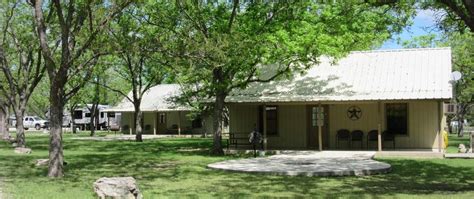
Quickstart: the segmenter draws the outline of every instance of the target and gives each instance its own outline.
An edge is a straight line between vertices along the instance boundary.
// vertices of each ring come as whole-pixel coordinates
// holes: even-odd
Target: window
[[[90,113],[85,113],[85,117],[91,117],[91,113],[89,112]]]
[[[115,117],[115,113],[113,112],[109,112],[108,111],[107,116],[113,118]]]
[[[407,135],[408,133],[408,105],[405,103],[399,103],[395,104],[386,104],[386,120],[387,130],[389,133],[403,135]]]
[[[277,135],[278,133],[278,107],[276,106],[266,106],[265,110],[266,112],[266,118],[267,131],[267,135]],[[258,127],[259,132],[263,134],[264,133],[263,128],[263,106],[260,106],[259,109],[259,129]]]
[[[100,114],[100,118],[104,118],[104,112],[101,112]]]
[[[83,118],[83,114],[82,113],[84,112],[80,111],[74,111],[74,119],[82,119]]]

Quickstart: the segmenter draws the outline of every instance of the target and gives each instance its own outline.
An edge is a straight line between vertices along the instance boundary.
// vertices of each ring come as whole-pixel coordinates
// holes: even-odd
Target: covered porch
[[[162,135],[179,135],[200,134],[204,132],[203,119],[199,118],[192,119],[188,117],[189,111],[173,111],[169,110],[167,111],[151,111],[143,112],[141,125],[143,129],[143,134]],[[133,131],[133,123],[134,119],[133,112],[122,112],[121,127],[122,133],[131,135]]]
[[[320,150],[387,151],[405,151],[409,150],[442,152],[443,141],[439,135],[445,124],[445,117],[442,110],[443,102],[439,100],[400,100],[396,101],[365,101],[341,102],[295,103],[237,103],[229,104],[230,124],[230,133],[247,135],[255,129],[262,134],[264,140],[263,149],[268,150]],[[230,148],[240,148],[231,144]]]

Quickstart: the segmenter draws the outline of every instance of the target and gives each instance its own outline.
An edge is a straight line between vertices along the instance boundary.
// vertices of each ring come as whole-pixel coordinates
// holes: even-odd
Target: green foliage
[[[42,79],[42,80],[34,90],[28,103],[27,109],[26,111],[28,115],[36,115],[43,118],[49,117],[45,114],[48,112],[49,108],[49,79],[45,78]]]
[[[439,39],[436,34],[432,33],[431,34],[415,36],[408,40],[401,40],[401,38],[398,38],[397,43],[401,45],[405,48],[430,48],[439,47],[443,46],[443,43],[440,37]]]
[[[167,5],[169,11],[177,14],[165,13],[176,18],[177,23],[168,27],[176,32],[173,38],[169,38],[173,44],[168,50],[173,52],[177,68],[180,70],[181,82],[193,85],[199,84],[204,97],[213,97],[219,92],[228,93],[235,88],[245,88],[249,82],[264,80],[260,78],[265,71],[272,70],[287,74],[303,70],[318,62],[319,56],[329,56],[337,59],[342,57],[352,50],[364,50],[374,48],[390,37],[393,33],[401,30],[413,12],[412,8],[404,7],[402,3],[397,7],[385,5],[381,6],[375,6],[357,1],[348,1],[331,3],[295,2],[291,3],[281,2],[248,2],[237,5],[233,15],[233,5],[229,3],[189,3],[185,2]],[[161,10],[153,10],[154,6],[149,6],[153,15],[152,21],[159,21],[163,14]],[[221,73],[221,79],[216,79],[216,73]]]
[[[474,32],[474,15],[472,14],[474,11],[474,5],[471,1],[451,0],[425,0],[427,1],[422,1],[418,4],[421,9],[428,9],[432,10],[436,12],[435,16],[437,21],[438,28],[442,30],[447,33],[457,32],[461,33],[470,32],[468,31]]]
[[[453,70],[460,71],[463,75],[462,79],[459,81],[457,83],[456,97],[458,102],[471,104],[474,103],[474,46],[474,33],[467,33],[463,34],[457,33],[453,33],[451,36],[450,34],[448,39],[447,44],[452,47],[453,55]]]
[[[182,99],[200,111],[208,107],[214,108],[215,153],[223,153],[219,145],[220,123],[223,119],[224,105],[225,98],[235,89],[243,89],[253,82],[266,82],[301,72],[318,63],[320,57],[327,56],[338,60],[354,50],[366,50],[378,47],[394,33],[398,32],[407,24],[414,11],[411,0],[388,5],[381,5],[353,0],[328,2],[310,1],[287,2],[283,1],[208,1],[204,2],[178,1],[174,3],[164,2],[148,2],[144,12],[148,23],[161,30],[162,35],[159,35],[158,45],[163,47],[169,61],[178,75],[177,81],[184,87]],[[203,106],[200,102],[207,102]],[[215,100],[211,104],[210,99]]]
[[[167,79],[170,79],[168,68],[162,58],[163,53],[158,43],[159,37],[162,33],[156,28],[145,23],[140,15],[143,4],[138,3],[133,6],[128,7],[111,25],[108,43],[110,48],[114,49],[112,54],[107,57],[106,64],[111,67],[107,72],[112,73],[117,82],[121,82],[121,84],[110,82],[106,82],[106,87],[124,95],[130,90],[140,98],[142,94],[150,89],[154,85],[166,82]],[[129,96],[131,101],[136,100]]]

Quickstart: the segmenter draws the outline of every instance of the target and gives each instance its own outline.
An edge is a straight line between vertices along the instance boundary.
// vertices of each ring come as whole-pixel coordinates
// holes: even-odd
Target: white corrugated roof
[[[353,52],[332,66],[329,59],[322,59],[320,64],[309,69],[305,74],[297,75],[289,79],[275,81],[267,83],[251,83],[247,89],[234,91],[226,100],[226,102],[306,102],[331,101],[390,100],[435,99],[450,99],[452,95],[451,86],[449,82],[451,71],[451,48],[423,48],[418,49],[383,50]]]
[[[179,105],[172,100],[173,97],[177,97],[181,94],[181,90],[179,84],[161,84],[153,87],[149,90],[143,95],[142,102],[140,107],[141,111],[145,112],[168,111],[188,111],[192,108],[183,105]],[[134,106],[128,99],[124,98],[118,105],[104,111],[108,112],[134,112]],[[127,95],[131,98],[132,94],[131,92]]]

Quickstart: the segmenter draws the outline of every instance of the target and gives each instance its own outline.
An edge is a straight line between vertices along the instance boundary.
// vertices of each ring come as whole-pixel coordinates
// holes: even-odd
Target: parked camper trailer
[[[91,114],[92,104],[86,104],[88,105],[78,108],[77,107],[74,111],[72,118],[74,118],[74,125],[81,129],[81,130],[85,130],[90,128],[91,118],[92,112]],[[108,114],[102,110],[104,110],[110,107],[107,105],[98,105],[98,117],[96,121],[98,121],[97,126],[101,129],[107,129],[110,125],[111,122],[115,122],[115,115]]]

